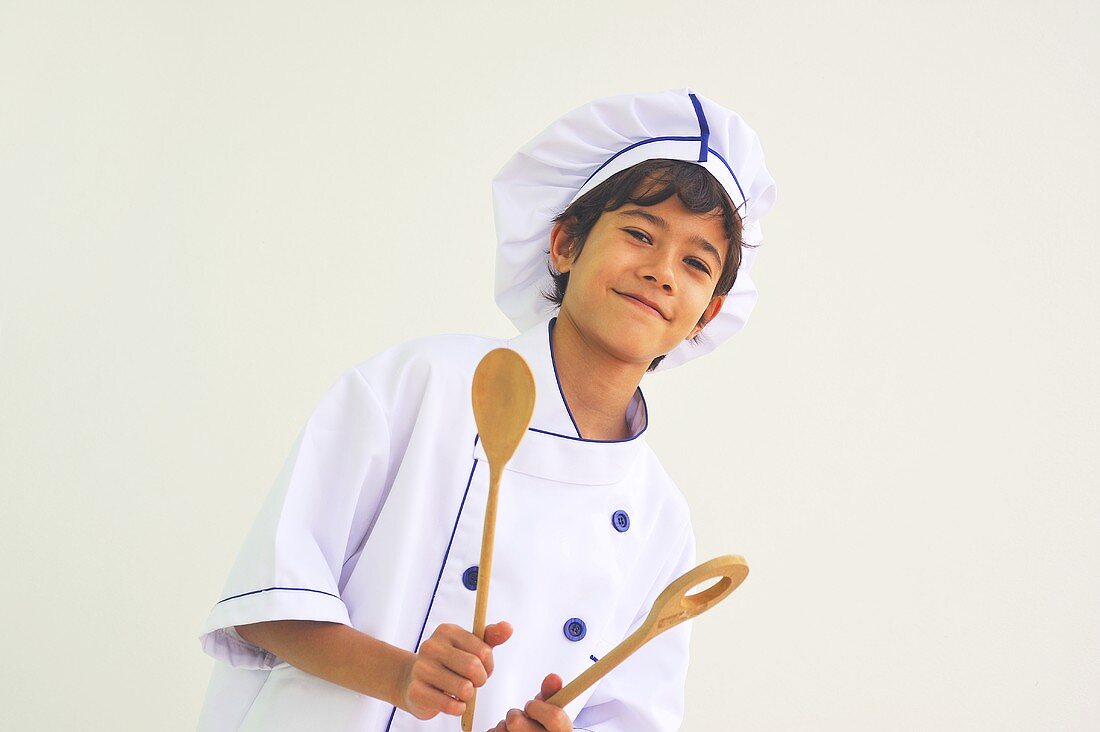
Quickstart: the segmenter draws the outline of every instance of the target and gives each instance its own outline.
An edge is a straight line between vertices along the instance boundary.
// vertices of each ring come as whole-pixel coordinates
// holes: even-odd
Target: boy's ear
[[[556,272],[561,273],[568,272],[574,259],[572,253],[573,243],[566,230],[564,221],[555,222],[551,232],[549,259]]]
[[[699,323],[694,327],[689,335],[685,340],[689,340],[697,336],[703,329],[721,310],[726,299],[725,295],[713,296],[703,313]]]

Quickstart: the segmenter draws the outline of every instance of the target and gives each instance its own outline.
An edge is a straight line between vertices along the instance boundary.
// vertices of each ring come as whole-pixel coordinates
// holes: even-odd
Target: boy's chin
[[[668,352],[660,350],[662,344],[653,342],[651,338],[646,338],[628,328],[621,328],[604,334],[603,343],[605,350],[618,360],[648,367],[652,360]]]

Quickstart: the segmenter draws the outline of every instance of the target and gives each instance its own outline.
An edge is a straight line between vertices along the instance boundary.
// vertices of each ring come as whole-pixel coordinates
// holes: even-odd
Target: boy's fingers
[[[506,716],[506,726],[507,732],[540,732],[541,725],[531,718],[522,710],[513,708],[509,710]]]
[[[531,719],[538,723],[535,729],[545,728],[551,732],[562,730],[572,729],[570,719],[561,708],[551,705],[546,702],[534,700],[527,703],[523,712]]]
[[[436,659],[425,667],[423,674],[423,680],[440,691],[464,701],[473,695],[475,687],[483,685],[487,680],[488,673],[482,668],[474,671],[471,678],[470,664],[472,660],[470,655],[456,649],[452,649],[452,653],[445,658]],[[486,673],[484,679],[478,671]]]
[[[484,667],[488,670],[491,665],[492,653],[492,645],[465,629],[459,628],[448,637],[451,648],[476,656]],[[463,667],[451,667],[459,673],[463,673]]]
[[[454,716],[461,716],[465,711],[467,703],[455,699],[437,688],[425,683],[416,690],[415,699],[423,707]]]

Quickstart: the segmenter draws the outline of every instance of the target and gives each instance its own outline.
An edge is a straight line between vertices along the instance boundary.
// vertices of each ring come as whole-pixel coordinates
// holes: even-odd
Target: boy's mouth
[[[640,295],[616,291],[612,290],[627,299],[632,301],[641,307],[664,320],[669,320],[656,304]]]

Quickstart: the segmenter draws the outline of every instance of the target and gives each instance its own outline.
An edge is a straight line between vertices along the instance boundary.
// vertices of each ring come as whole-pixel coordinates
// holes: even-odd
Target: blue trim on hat
[[[706,162],[707,156],[709,141],[709,127],[700,103],[697,97],[694,93],[688,93],[694,107],[700,126],[700,149],[698,162]]]
[[[703,138],[699,136],[661,136],[635,142],[619,151],[610,157],[591,174],[577,190],[582,188],[605,167],[617,157],[634,148],[649,143],[667,141],[696,141],[703,142]],[[719,152],[708,146],[707,151],[714,154],[728,170],[742,196],[743,202],[747,203],[747,199],[736,175],[727,161]]]
[[[697,136],[665,136],[661,137],[651,138],[634,143],[624,148],[610,157],[593,172],[585,181],[580,188],[582,188],[597,174],[612,161],[620,155],[638,146],[649,143],[663,141],[697,141],[701,138]]]
[[[744,203],[747,203],[747,198],[735,174],[733,174],[732,168],[722,155],[717,151],[713,149],[709,149],[730,171],[741,195]]]

